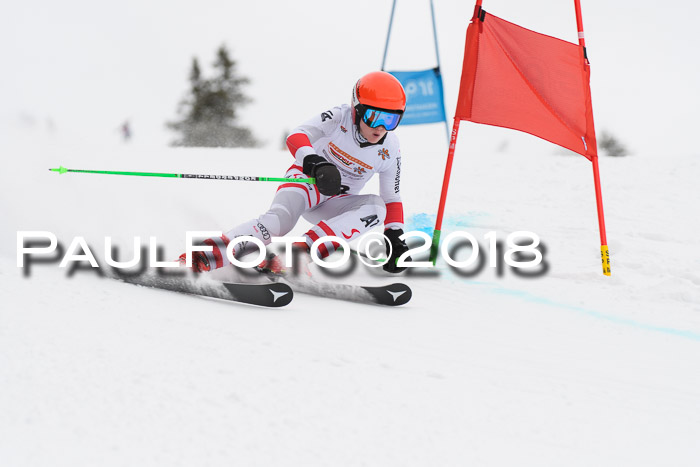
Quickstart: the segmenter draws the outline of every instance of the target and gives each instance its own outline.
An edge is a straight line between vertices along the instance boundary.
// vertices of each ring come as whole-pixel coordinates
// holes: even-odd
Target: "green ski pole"
[[[102,174],[132,176],[161,177],[170,178],[202,179],[211,180],[246,181],[293,182],[315,184],[315,178],[291,178],[269,177],[246,176],[228,175],[196,174],[160,173],[144,172],[122,171],[106,171],[78,169],[69,169],[61,166],[58,168],[53,168],[48,170],[62,174],[69,173],[79,173]]]

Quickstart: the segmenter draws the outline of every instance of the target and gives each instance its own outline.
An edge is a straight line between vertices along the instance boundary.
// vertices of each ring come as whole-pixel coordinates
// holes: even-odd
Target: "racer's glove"
[[[303,173],[310,177],[315,178],[317,187],[320,193],[326,196],[338,195],[341,191],[341,176],[337,167],[320,156],[316,154],[309,154],[304,158],[303,165]]]
[[[405,233],[402,229],[388,229],[384,232],[386,247],[386,253],[388,257],[387,261],[383,267],[384,270],[391,273],[398,273],[402,272],[407,268],[403,267],[398,267],[396,263],[400,256],[409,250],[409,249],[405,241],[398,238]],[[411,257],[407,257],[405,261],[411,261]],[[391,249],[391,255],[389,255]]]

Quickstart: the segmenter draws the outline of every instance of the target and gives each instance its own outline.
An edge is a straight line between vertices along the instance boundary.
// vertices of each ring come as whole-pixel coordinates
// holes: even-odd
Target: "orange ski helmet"
[[[405,110],[406,104],[406,97],[404,89],[399,80],[389,73],[381,71],[375,71],[365,75],[358,80],[353,89],[352,102],[352,106],[357,109],[358,105],[401,113]]]

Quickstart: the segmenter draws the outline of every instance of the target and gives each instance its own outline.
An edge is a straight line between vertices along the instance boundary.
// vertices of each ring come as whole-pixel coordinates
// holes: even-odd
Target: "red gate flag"
[[[560,145],[584,156],[592,163],[601,243],[601,256],[604,275],[611,275],[610,258],[606,237],[590,87],[590,65],[587,59],[580,4],[580,0],[574,0],[579,41],[578,45],[531,31],[487,13],[481,8],[482,0],[477,0],[472,20],[468,28],[460,87],[431,249],[431,260],[435,265],[439,246],[442,222],[460,122],[464,120],[519,130]]]
[[[590,158],[597,154],[589,84],[589,67],[584,65],[585,58],[578,45],[531,31],[480,10],[468,28],[460,89],[455,117],[464,120],[509,128],[532,134]]]

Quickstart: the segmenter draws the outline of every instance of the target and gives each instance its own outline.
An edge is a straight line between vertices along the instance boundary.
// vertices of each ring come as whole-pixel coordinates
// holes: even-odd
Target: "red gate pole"
[[[444,211],[451,173],[454,155],[460,123],[460,119],[456,113],[454,119],[444,176],[443,181],[442,189],[435,227],[432,239],[430,261],[434,264],[436,263],[438,254],[441,232]],[[472,22],[476,19],[481,8],[482,0],[476,0]],[[461,84],[460,91],[461,93]]]
[[[437,260],[441,231],[442,222],[451,173],[457,137],[459,131],[460,119],[456,117],[454,119],[445,171],[443,182],[442,189],[435,227],[432,239],[430,260],[434,265]]]
[[[606,276],[611,276],[611,267],[609,251],[607,242],[604,215],[599,171],[597,150],[591,156],[593,171],[597,208],[601,245],[601,257],[603,272]],[[574,0],[576,15],[577,28],[579,45],[584,59],[585,75],[589,75],[587,72],[590,65],[587,56],[581,10],[580,0]],[[591,99],[590,94],[589,77],[585,82],[588,92],[589,105],[587,111],[587,124],[592,128],[594,128]]]

